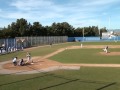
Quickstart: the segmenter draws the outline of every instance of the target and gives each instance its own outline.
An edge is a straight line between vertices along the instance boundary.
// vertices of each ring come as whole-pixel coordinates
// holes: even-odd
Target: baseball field
[[[45,46],[41,46],[29,48],[22,51],[19,51],[12,53],[4,55],[0,55],[0,90],[120,90],[120,42],[73,42],[71,43],[54,44],[51,46],[47,45]],[[30,63],[23,66],[13,66],[12,61],[13,57],[18,57],[18,61],[22,58],[26,61],[26,52],[30,52],[32,57],[33,63],[33,64]],[[108,53],[104,52],[103,49],[107,44],[108,46]],[[81,46],[82,43],[82,48]]]

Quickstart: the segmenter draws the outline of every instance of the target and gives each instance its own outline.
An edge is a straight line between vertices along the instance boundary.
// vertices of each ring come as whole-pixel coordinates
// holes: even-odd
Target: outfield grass
[[[83,43],[84,45],[120,45],[120,41],[117,42],[114,42],[114,41],[108,41],[108,42],[80,42],[80,43]],[[79,43],[79,42],[78,43]]]
[[[14,74],[8,75],[0,75],[0,90],[120,90],[120,68],[105,68],[99,67],[101,68],[95,67],[81,67],[80,70],[61,70],[47,73],[43,73],[26,75],[17,75],[13,73]],[[102,56],[98,54],[101,50],[102,49],[75,49],[73,50],[66,50],[50,58],[61,62],[68,63],[120,63],[119,56]],[[81,42],[78,42],[74,43],[68,43],[57,45],[53,45],[51,49],[50,46],[40,47],[29,50],[30,53],[31,51],[32,56],[42,56],[50,53],[55,51],[60,48],[64,48],[68,46],[79,45],[81,44]],[[17,58],[21,58],[25,57],[27,51],[18,51],[20,52],[4,55],[0,55],[0,61],[10,60],[12,57],[17,56],[19,57]],[[85,45],[120,45],[120,42],[114,43],[116,42],[82,42],[84,46]],[[115,51],[119,52],[120,50],[120,49],[110,49],[110,51]]]
[[[0,90],[62,90],[96,90],[102,88],[104,88],[100,90],[119,90],[120,88],[120,72],[120,68],[87,68],[83,67],[79,70],[73,71],[72,70],[66,71],[67,70],[56,71],[49,73],[44,73],[28,75],[1,75],[0,78]]]

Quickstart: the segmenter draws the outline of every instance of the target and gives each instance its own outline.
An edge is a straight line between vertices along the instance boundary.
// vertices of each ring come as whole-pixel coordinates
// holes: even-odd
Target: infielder
[[[108,46],[107,46],[102,50],[105,51],[107,54],[108,52]]]

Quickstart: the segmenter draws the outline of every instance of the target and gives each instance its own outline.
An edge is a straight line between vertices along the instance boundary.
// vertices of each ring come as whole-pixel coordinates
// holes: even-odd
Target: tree
[[[26,36],[27,34],[28,25],[27,20],[26,20],[22,18],[21,19],[17,19],[16,26],[20,34],[20,36]]]
[[[51,27],[52,28],[51,33],[52,31],[52,35],[63,36],[72,36],[74,33],[74,28],[66,22],[62,22],[64,23],[53,23]]]
[[[2,29],[1,31],[0,29],[0,39],[4,36],[3,33]]]
[[[81,37],[83,36],[83,28],[78,27],[78,29],[77,27],[74,31],[74,35],[72,36]]]
[[[38,22],[34,22],[32,27],[33,35],[34,36],[41,36],[42,34],[41,30],[43,29],[42,25]]]
[[[79,27],[75,29],[74,27],[67,22],[57,23],[54,22],[51,26],[41,26],[43,25],[39,23],[41,22],[33,22],[33,26],[32,24],[27,22],[28,21],[23,18],[20,19],[17,19],[16,22],[12,22],[10,25],[9,24],[7,28],[3,28],[0,32],[0,38],[12,38],[16,37],[29,36],[69,36],[67,37],[76,36],[81,36],[82,38],[83,34],[83,28],[81,28]],[[84,27],[84,36],[99,36],[99,31],[98,26],[91,26],[87,27]],[[107,31],[106,28],[101,28],[100,31],[100,36],[102,36],[102,32],[106,32]]]

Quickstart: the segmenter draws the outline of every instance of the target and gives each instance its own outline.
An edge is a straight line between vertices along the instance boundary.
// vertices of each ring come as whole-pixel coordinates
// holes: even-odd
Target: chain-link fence
[[[43,45],[48,45],[52,43],[52,44],[61,43],[67,42],[68,38],[67,36],[43,36],[39,37],[16,37],[16,41],[19,40],[23,41],[22,42],[24,47],[38,46]]]
[[[8,52],[12,52],[18,50],[22,50],[20,49],[36,46],[45,45],[49,45],[54,44],[67,42],[68,38],[67,36],[43,36],[39,37],[20,37],[12,38],[4,39],[0,39],[0,53],[6,52],[4,53]]]

